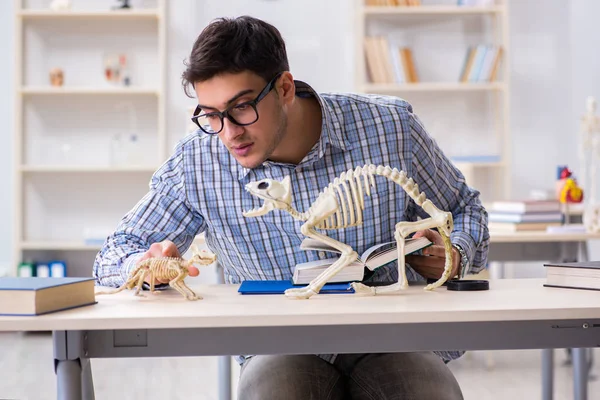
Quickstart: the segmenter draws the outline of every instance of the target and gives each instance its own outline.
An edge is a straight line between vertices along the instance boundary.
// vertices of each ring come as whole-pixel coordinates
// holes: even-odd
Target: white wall
[[[576,168],[577,156],[576,119],[583,111],[586,95],[593,94],[600,98],[600,57],[593,47],[599,35],[593,33],[600,4],[593,0],[580,0],[576,2],[553,0],[542,2],[538,0],[511,1],[510,9],[512,90],[511,124],[513,140],[513,192],[526,195],[530,188],[550,189],[553,184],[556,165],[566,163]],[[319,91],[344,91],[353,89],[354,65],[353,2],[345,0],[306,0],[302,2],[291,0],[257,0],[241,2],[233,0],[179,0],[170,2],[168,41],[169,52],[168,79],[168,130],[172,145],[186,131],[186,108],[194,102],[183,94],[180,83],[183,59],[187,57],[194,40],[209,20],[222,14],[232,16],[246,13],[263,18],[279,27],[287,43],[292,70],[296,78],[308,81]],[[6,186],[0,198],[0,265],[8,263],[11,245],[12,205],[12,135],[13,129],[12,62],[0,63],[0,131],[4,139],[0,151],[0,175]],[[13,34],[12,1],[0,1],[0,52],[12,55]],[[547,145],[542,152],[541,143]],[[527,160],[529,167],[522,166]]]
[[[0,136],[2,145],[0,147],[0,180],[3,186],[0,192],[0,275],[7,269],[11,254],[11,250],[13,242],[11,233],[13,221],[12,213],[13,205],[13,192],[12,188],[13,180],[12,160],[13,130],[13,83],[12,76],[14,67],[13,30],[13,1],[0,1],[0,54],[5,55],[5,61],[0,64]]]

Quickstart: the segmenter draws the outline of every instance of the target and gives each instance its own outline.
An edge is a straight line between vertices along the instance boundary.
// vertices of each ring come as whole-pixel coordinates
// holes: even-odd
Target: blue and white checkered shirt
[[[224,268],[226,282],[236,284],[246,280],[291,280],[295,264],[332,256],[314,251],[303,251],[298,248],[304,237],[300,230],[302,223],[283,211],[275,211],[257,218],[244,218],[242,212],[262,205],[262,201],[250,195],[244,188],[247,183],[267,178],[280,180],[290,174],[294,209],[301,211],[308,209],[321,190],[344,171],[368,164],[389,166],[406,171],[439,209],[453,212],[454,225],[451,241],[462,247],[470,263],[466,273],[476,273],[484,268],[487,260],[489,237],[486,212],[479,201],[479,192],[467,186],[461,172],[452,165],[415,115],[410,104],[399,98],[374,95],[340,94],[318,94],[306,83],[296,81],[298,96],[315,96],[321,104],[323,118],[321,138],[298,165],[267,161],[255,169],[247,169],[238,164],[216,135],[204,135],[200,131],[189,135],[178,143],[172,155],[153,175],[149,191],[120,222],[115,232],[107,238],[95,261],[94,274],[100,286],[118,286],[124,283],[132,266],[150,244],[168,239],[174,242],[183,255],[198,233],[204,232],[209,248],[218,255],[219,262]],[[403,220],[412,221],[429,216],[409,198],[399,185],[379,177],[376,188],[366,200],[362,226],[327,232],[328,236],[352,246],[358,254],[378,243],[393,241],[395,223]],[[376,281],[397,281],[396,262],[378,269],[370,279]],[[436,351],[446,361],[460,357],[464,351]],[[408,280],[423,281],[422,277],[408,267]],[[320,355],[332,363],[335,355]]]

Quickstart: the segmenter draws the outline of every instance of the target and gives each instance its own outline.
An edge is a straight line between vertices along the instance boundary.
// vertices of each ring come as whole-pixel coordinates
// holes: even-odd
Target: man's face
[[[223,122],[223,129],[218,134],[220,139],[238,162],[246,168],[254,168],[260,165],[271,156],[281,142],[286,130],[286,117],[279,98],[276,93],[277,85],[256,105],[258,120],[251,125],[240,126],[225,118]],[[262,78],[252,72],[241,72],[243,73],[218,75],[206,81],[195,83],[195,90],[199,104],[202,109],[201,113],[221,112],[230,107],[254,100],[267,84]]]

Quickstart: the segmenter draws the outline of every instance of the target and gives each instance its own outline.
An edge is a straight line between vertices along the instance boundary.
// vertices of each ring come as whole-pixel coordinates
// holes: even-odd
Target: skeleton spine
[[[362,213],[365,206],[364,197],[371,194],[370,187],[375,187],[375,182],[374,175],[382,176],[401,186],[410,197],[414,200],[416,204],[422,207],[424,202],[427,201],[425,193],[419,191],[418,184],[414,182],[412,178],[408,178],[405,172],[388,166],[379,166],[371,164],[351,170],[345,171],[325,188],[319,197],[326,195],[330,195],[334,196],[339,206],[338,212],[319,223],[316,227],[319,229],[334,229],[350,227],[362,224]],[[309,213],[298,214],[302,216]]]

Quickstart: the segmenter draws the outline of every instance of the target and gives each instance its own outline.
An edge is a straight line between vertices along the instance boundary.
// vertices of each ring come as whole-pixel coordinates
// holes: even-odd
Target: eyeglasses
[[[249,101],[233,105],[222,112],[217,111],[201,114],[200,113],[202,110],[200,106],[197,106],[191,119],[201,130],[208,134],[217,134],[224,128],[224,118],[228,119],[233,123],[240,126],[246,126],[255,123],[259,118],[257,109],[257,105],[274,87],[277,80],[283,73],[280,72],[267,84],[254,100]]]

